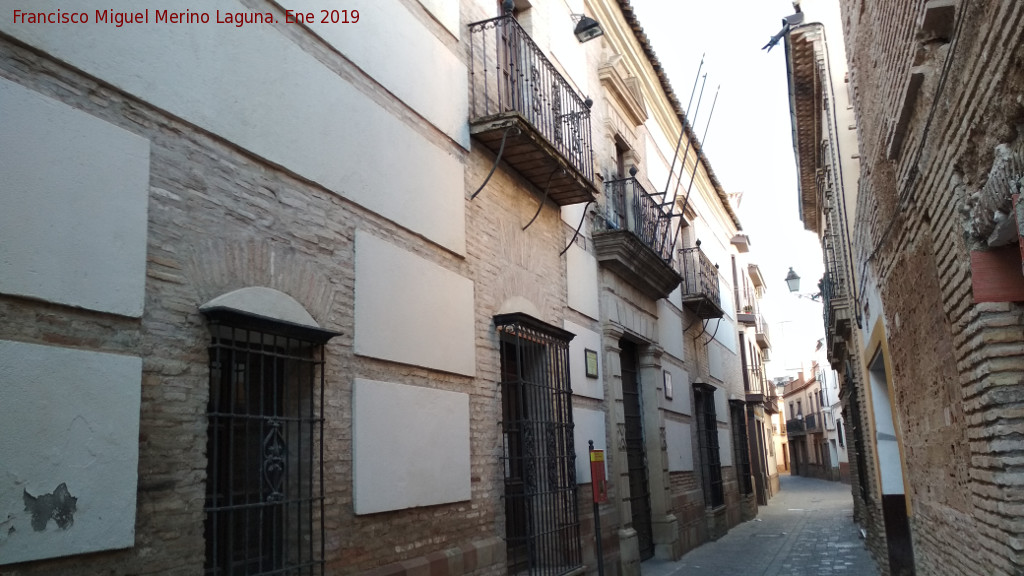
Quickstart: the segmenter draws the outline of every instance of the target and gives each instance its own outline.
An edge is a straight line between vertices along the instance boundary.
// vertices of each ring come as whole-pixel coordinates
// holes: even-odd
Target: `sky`
[[[781,28],[782,19],[794,12],[791,0],[630,0],[681,104],[687,104],[704,53],[702,74],[707,73],[704,97],[698,110],[696,95],[689,118],[698,136],[708,132],[703,141],[705,154],[727,193],[743,193],[737,212],[744,230],[751,237],[751,261],[758,264],[769,288],[761,309],[768,322],[772,349],[767,369],[769,377],[796,376],[801,362],[810,362],[817,340],[824,337],[821,304],[789,293],[784,280],[790,266],[802,277],[800,293],[813,293],[824,270],[817,235],[805,230],[800,219],[790,118],[784,47],[781,43],[769,52],[761,49]],[[720,85],[718,98],[711,113],[712,99]]]

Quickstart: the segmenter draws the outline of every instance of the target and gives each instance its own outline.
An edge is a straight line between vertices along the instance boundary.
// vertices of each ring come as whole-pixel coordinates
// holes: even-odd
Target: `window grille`
[[[572,334],[522,314],[495,316],[500,342],[504,487],[506,521],[507,561],[509,574],[552,575],[564,574],[582,565],[580,533],[578,510],[568,346]]]
[[[723,483],[721,469],[718,437],[716,408],[714,398],[715,388],[709,384],[695,383],[694,388],[695,402],[698,421],[698,439],[699,449],[702,459],[701,468],[705,500],[708,507],[715,508],[724,504]]]
[[[742,402],[733,402],[731,406],[732,426],[732,435],[734,451],[734,459],[736,463],[740,487],[743,494],[753,494],[753,488],[751,480],[751,467],[750,463],[746,414]]]
[[[844,381],[849,387],[849,405],[850,409],[848,427],[852,427],[853,438],[851,446],[857,467],[859,491],[863,502],[868,502],[867,467],[866,452],[867,448],[865,432],[858,398],[859,394],[859,381],[854,380],[854,374],[851,363],[848,359],[845,364]]]
[[[208,429],[207,440],[207,484],[205,504],[205,575],[324,575],[323,452],[323,343],[334,334],[327,331],[265,320],[231,311],[220,309],[205,312],[210,320]]]

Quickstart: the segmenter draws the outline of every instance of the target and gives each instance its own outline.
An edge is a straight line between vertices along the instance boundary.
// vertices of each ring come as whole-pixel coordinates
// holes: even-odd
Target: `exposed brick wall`
[[[500,172],[467,210],[468,255],[462,259],[367,211],[128,96],[15,43],[0,39],[0,75],[147,138],[152,143],[145,315],[139,321],[0,295],[0,338],[137,354],[144,359],[135,547],[127,550],[5,567],[10,576],[95,573],[191,575],[202,572],[205,474],[208,329],[197,307],[216,295],[251,284],[276,288],[296,298],[325,327],[342,333],[326,346],[325,426],[326,548],[328,571],[333,574],[359,573],[388,565],[414,573],[446,559],[450,575],[504,573],[503,520],[499,430],[500,400],[496,387],[498,360],[492,317],[503,300],[514,294],[532,299],[548,322],[560,326],[565,307],[563,223],[550,203],[527,233],[519,229],[535,212],[538,197],[523,189],[522,183]],[[352,508],[351,389],[355,376],[470,393],[472,497],[471,501],[357,517]],[[354,233],[359,227],[475,281],[478,374],[473,379],[353,355]],[[490,166],[490,160],[475,152],[467,156],[466,187],[479,185]]]
[[[1019,304],[973,304],[969,253],[962,233],[964,196],[984,184],[997,144],[1016,141],[1024,113],[1019,98],[1024,89],[1024,5],[992,0],[958,3],[954,43],[923,42],[915,35],[924,2],[850,0],[843,3],[846,40],[855,91],[862,169],[856,232],[858,270],[869,284],[877,284],[882,299],[894,373],[894,407],[904,443],[914,551],[918,574],[1020,574],[1024,569],[1020,538],[1024,530],[1024,479],[1017,466],[1024,455],[1020,417],[1024,412],[1024,311]],[[911,67],[924,63],[932,67],[912,108],[906,139],[895,161],[887,160],[887,136]],[[857,476],[856,464],[851,457],[851,476]]]

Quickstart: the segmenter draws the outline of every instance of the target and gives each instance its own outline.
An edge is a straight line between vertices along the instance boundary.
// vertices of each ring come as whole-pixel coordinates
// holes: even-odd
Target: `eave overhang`
[[[823,25],[816,23],[794,27],[785,37],[786,59],[794,154],[798,176],[799,214],[806,229],[820,235],[822,231],[821,209],[816,180],[821,137],[822,79],[819,72],[817,51],[823,38]]]

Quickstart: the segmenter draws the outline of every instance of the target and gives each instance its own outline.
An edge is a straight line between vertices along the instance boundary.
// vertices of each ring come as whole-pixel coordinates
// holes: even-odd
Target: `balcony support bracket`
[[[561,171],[564,176],[566,170],[556,167],[549,176],[546,183],[543,196],[540,201],[539,205],[536,212],[529,222],[522,228],[523,231],[527,230],[536,220],[540,214],[549,197],[551,181],[557,171],[561,170]]]
[[[710,319],[707,319],[702,322],[702,329],[700,333],[695,337],[695,341],[699,339],[706,332]],[[698,305],[700,307],[704,304],[702,303]]]
[[[577,227],[573,236],[569,243],[566,246],[559,254],[560,257],[565,254],[568,250],[575,242],[584,223],[586,219],[587,213],[587,209],[589,208],[590,204],[594,202],[594,200],[589,200],[586,204],[583,211],[583,215],[579,224]]]
[[[474,200],[487,184],[493,175],[502,157],[509,134],[514,130],[517,136],[520,132],[518,127],[514,125],[510,125],[504,130],[500,146],[492,167],[480,187],[471,195],[470,200]]]

